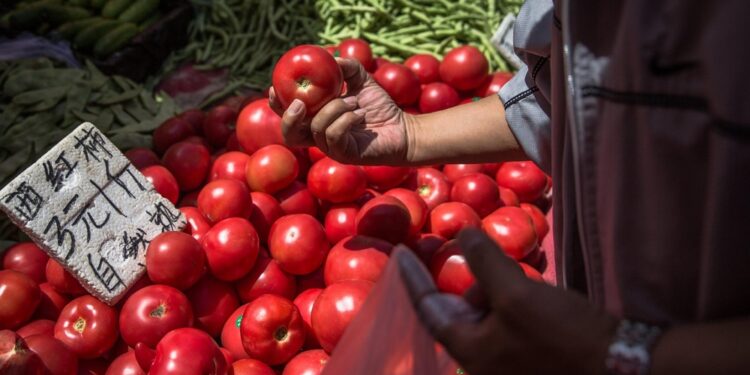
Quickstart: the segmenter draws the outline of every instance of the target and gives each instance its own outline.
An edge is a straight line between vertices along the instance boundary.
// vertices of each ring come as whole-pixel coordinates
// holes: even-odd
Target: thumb
[[[281,130],[286,144],[290,146],[308,146],[313,145],[312,138],[312,134],[309,126],[304,122],[306,111],[305,104],[300,100],[295,98],[283,114],[281,120]]]
[[[492,307],[498,310],[513,306],[528,295],[532,284],[525,276],[521,267],[513,260],[504,254],[501,248],[484,233],[476,228],[466,228],[458,234],[458,241],[467,262],[476,279],[478,286]]]

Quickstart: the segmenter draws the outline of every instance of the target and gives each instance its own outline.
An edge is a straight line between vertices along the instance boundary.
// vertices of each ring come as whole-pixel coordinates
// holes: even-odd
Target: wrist
[[[412,165],[415,164],[419,164],[421,160],[418,150],[422,149],[419,143],[420,140],[419,133],[421,129],[420,121],[416,115],[402,111],[401,116],[401,121],[403,125],[405,140],[404,145],[405,143],[404,161],[408,164]]]

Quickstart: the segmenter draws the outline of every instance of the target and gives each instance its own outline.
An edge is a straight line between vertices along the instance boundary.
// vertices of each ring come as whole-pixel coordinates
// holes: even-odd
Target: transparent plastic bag
[[[323,372],[323,375],[447,375],[466,374],[432,337],[419,321],[401,278],[396,261],[396,257],[392,256],[383,274],[360,311],[351,323],[335,349]]]

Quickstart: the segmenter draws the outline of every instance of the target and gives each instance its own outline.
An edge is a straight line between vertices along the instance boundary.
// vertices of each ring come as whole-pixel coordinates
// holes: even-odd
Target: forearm
[[[443,163],[473,163],[524,160],[526,157],[510,129],[506,120],[503,105],[497,96],[493,95],[475,102],[428,114],[414,116],[406,115],[406,126],[408,147],[407,162],[413,165],[419,165]]]
[[[722,322],[694,324],[677,327],[666,332],[653,350],[651,375],[672,374],[731,374],[746,373],[750,367],[750,319],[745,318],[736,320]]]

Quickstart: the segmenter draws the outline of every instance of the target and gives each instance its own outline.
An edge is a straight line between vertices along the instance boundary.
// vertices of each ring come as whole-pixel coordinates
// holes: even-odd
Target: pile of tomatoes
[[[543,260],[538,247],[549,230],[543,211],[549,206],[551,180],[531,162],[438,165],[424,168],[344,165],[329,158],[317,148],[291,149],[283,146],[279,117],[269,108],[268,99],[234,98],[208,111],[189,110],[161,125],[153,134],[153,149],[131,149],[125,154],[154,185],[157,191],[177,205],[189,222],[184,231],[163,233],[150,241],[146,250],[146,275],[114,306],[109,306],[88,295],[78,282],[33,243],[19,243],[4,253],[0,277],[0,373],[23,368],[19,373],[86,374],[319,374],[346,329],[384,269],[394,245],[404,242],[426,263],[441,291],[462,294],[474,280],[453,237],[465,226],[481,227],[533,278],[539,280]],[[509,76],[505,72],[488,76],[486,62],[474,47],[461,47],[449,53],[442,62],[430,56],[415,55],[402,65],[374,59],[365,42],[350,39],[334,49],[340,56],[358,58],[399,104],[413,112],[430,112],[453,106],[477,96],[493,95]]]

